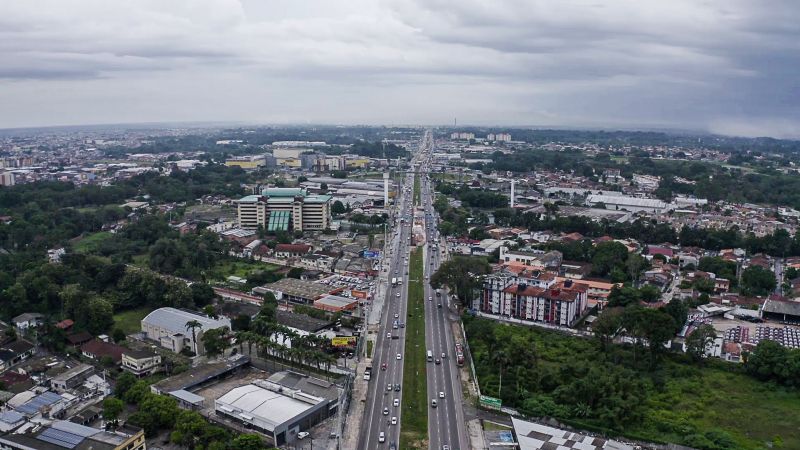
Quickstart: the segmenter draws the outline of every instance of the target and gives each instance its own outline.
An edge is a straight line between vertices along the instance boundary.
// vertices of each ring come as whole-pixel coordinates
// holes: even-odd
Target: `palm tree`
[[[502,398],[501,396],[502,382],[502,377],[508,363],[510,363],[510,359],[504,350],[499,350],[493,354],[493,359],[494,364],[499,368],[499,379],[498,394],[498,398]]]
[[[198,352],[196,338],[196,329],[198,328],[202,329],[203,324],[196,320],[191,320],[186,322],[185,326],[187,331],[191,331],[192,336],[192,340],[194,347],[194,352],[196,356]]]

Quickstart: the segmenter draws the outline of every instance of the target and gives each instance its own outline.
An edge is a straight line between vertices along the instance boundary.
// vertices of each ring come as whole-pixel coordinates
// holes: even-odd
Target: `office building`
[[[321,231],[331,227],[331,196],[309,194],[304,188],[265,188],[260,195],[249,195],[237,201],[239,226],[245,229],[255,229],[260,226],[269,232],[274,231],[300,230],[307,231]]]

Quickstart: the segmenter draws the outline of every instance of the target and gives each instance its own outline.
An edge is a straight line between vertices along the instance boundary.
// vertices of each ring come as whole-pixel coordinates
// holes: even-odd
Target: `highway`
[[[395,214],[398,219],[392,233],[392,241],[389,247],[389,270],[380,275],[388,279],[402,277],[403,283],[396,286],[389,285],[373,352],[372,369],[362,423],[353,426],[360,426],[358,449],[397,448],[402,424],[401,410],[403,398],[402,388],[399,392],[395,385],[402,387],[405,339],[404,319],[407,315],[408,285],[408,264],[411,248],[410,239],[415,221],[421,224],[425,240],[417,243],[424,246],[425,337],[427,350],[432,352],[432,360],[426,363],[426,379],[428,395],[429,449],[468,449],[461,388],[454,350],[455,342],[451,326],[451,307],[446,292],[439,297],[429,283],[430,277],[443,261],[445,241],[437,231],[437,215],[433,208],[433,188],[428,178],[429,160],[433,145],[432,132],[426,131],[411,164],[419,168],[421,203],[416,209],[413,204],[413,191],[414,177],[410,176],[406,178]],[[436,399],[436,408],[431,404]],[[381,443],[381,432],[384,438]]]
[[[352,426],[360,426],[358,449],[390,448],[399,445],[399,438],[402,419],[401,415],[404,353],[405,341],[404,325],[407,307],[408,289],[408,264],[410,252],[409,239],[412,233],[413,201],[413,190],[414,176],[407,176],[401,191],[401,196],[395,214],[397,222],[391,235],[392,242],[389,248],[389,271],[380,275],[389,279],[402,277],[403,283],[393,287],[389,281],[385,301],[372,358],[372,375],[367,393],[366,405],[362,422]],[[384,433],[384,442],[380,442],[381,433]],[[401,390],[397,391],[395,385],[399,385]],[[397,359],[397,354],[401,355],[401,359]],[[392,424],[394,417],[397,424]],[[389,383],[393,387],[388,389]]]
[[[427,381],[429,402],[436,399],[437,407],[429,407],[429,448],[438,450],[444,448],[465,450],[469,448],[467,438],[463,407],[462,389],[458,376],[459,370],[456,364],[455,349],[455,340],[451,325],[451,306],[448,295],[442,292],[440,297],[428,282],[430,278],[442,262],[446,242],[437,229],[437,214],[433,207],[434,196],[433,187],[428,175],[429,163],[429,152],[420,165],[421,194],[422,208],[424,212],[426,240],[425,255],[425,288],[426,344],[433,356],[433,361],[428,362]],[[433,146],[432,136],[431,140],[425,148],[432,152]],[[453,314],[453,319],[458,320],[457,315]]]

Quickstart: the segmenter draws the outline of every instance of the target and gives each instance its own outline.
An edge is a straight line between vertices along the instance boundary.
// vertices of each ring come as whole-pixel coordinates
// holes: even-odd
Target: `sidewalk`
[[[363,380],[363,374],[366,367],[372,364],[372,359],[366,359],[358,363],[356,376],[354,380],[353,385],[350,408],[347,415],[344,420],[343,434],[341,437],[341,449],[356,449],[361,429],[361,425],[365,409],[367,393],[369,385],[367,381]]]

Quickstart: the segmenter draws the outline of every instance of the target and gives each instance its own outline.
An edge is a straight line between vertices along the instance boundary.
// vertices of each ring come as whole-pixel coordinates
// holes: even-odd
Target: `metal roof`
[[[608,204],[622,205],[652,208],[664,208],[668,205],[661,200],[655,199],[623,196],[601,195],[590,195],[587,199],[587,203],[595,203],[600,202]]]
[[[271,391],[253,384],[249,384],[231,390],[216,401],[216,407],[233,415],[237,415],[244,420],[251,421],[255,418],[272,425],[272,429],[291,420],[312,408],[313,404],[295,399],[277,392]]]
[[[231,327],[230,320],[226,318],[215,319],[202,315],[169,307],[165,307],[154,310],[143,319],[142,322],[177,333],[189,333],[186,328],[186,323],[190,321],[195,320],[202,324],[202,330],[214,329],[224,327]]]
[[[62,397],[58,394],[50,391],[46,391],[14,409],[19,412],[25,414],[37,414],[43,407],[52,405],[62,400]]]

